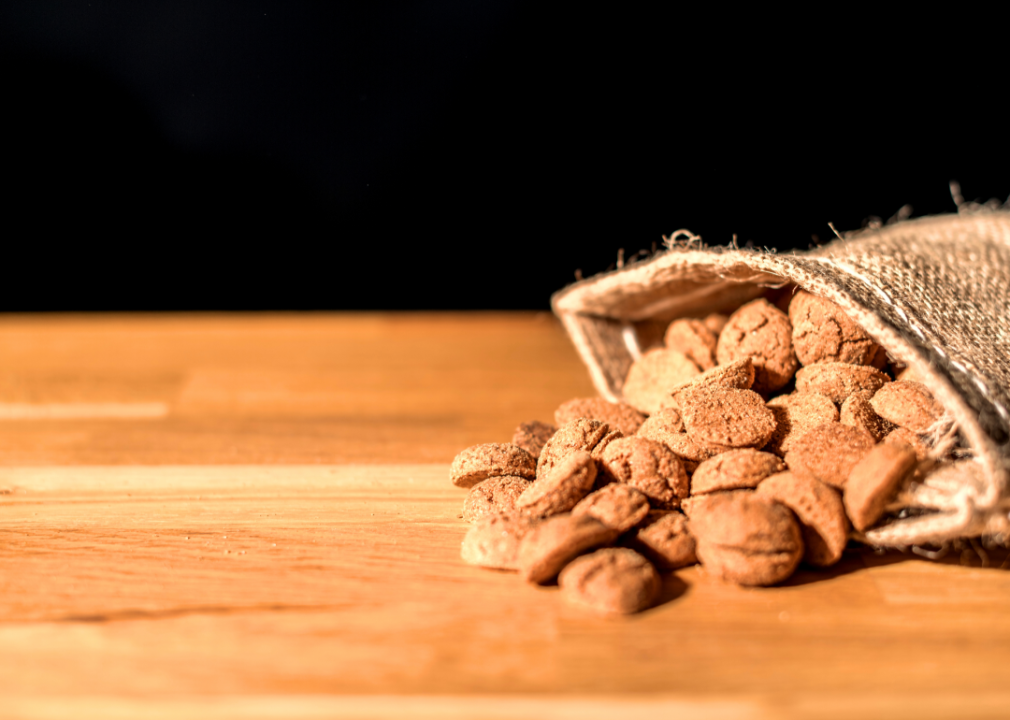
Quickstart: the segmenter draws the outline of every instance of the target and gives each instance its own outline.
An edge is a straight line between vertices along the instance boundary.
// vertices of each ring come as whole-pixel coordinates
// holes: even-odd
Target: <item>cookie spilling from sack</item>
[[[912,379],[897,379],[903,368],[890,362],[882,348],[835,304],[800,289],[774,303],[763,297],[744,304],[728,316],[675,319],[662,336],[663,346],[646,349],[627,372],[623,402],[613,403],[600,398],[574,398],[557,408],[553,425],[537,421],[520,424],[511,444],[488,443],[463,450],[451,465],[450,481],[469,490],[461,517],[473,524],[461,547],[463,561],[480,567],[517,571],[529,583],[559,583],[563,598],[600,615],[625,615],[650,608],[658,596],[663,574],[697,563],[712,577],[743,586],[768,586],[786,581],[800,565],[819,570],[839,562],[848,543],[883,521],[897,496],[928,473],[949,467],[954,451],[950,420],[925,386]],[[937,428],[947,429],[941,444]]]

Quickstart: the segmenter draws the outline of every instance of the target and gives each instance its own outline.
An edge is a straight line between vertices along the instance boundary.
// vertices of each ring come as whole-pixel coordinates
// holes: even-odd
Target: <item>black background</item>
[[[711,245],[739,241],[786,250],[829,240],[828,220],[846,230],[911,203],[917,215],[954,211],[947,182],[958,179],[968,199],[1008,198],[1009,190],[1003,18],[864,14],[824,5],[817,16],[760,9],[745,15],[724,5],[707,12],[684,4],[657,16],[629,9],[547,8],[548,3],[484,2],[403,3],[211,2],[62,2],[5,4],[0,11],[0,69],[3,79],[5,262],[0,311],[89,310],[548,308],[549,294],[575,278],[607,269],[622,247],[628,256],[679,228],[689,228]]]

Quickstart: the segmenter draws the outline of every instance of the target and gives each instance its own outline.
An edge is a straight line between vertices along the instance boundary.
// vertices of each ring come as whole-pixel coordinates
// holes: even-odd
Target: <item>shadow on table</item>
[[[777,585],[779,587],[793,587],[822,582],[865,569],[865,565],[861,557],[861,550],[847,549],[841,559],[836,564],[826,568],[815,567],[802,563],[788,579]]]
[[[688,590],[690,586],[675,573],[665,573],[661,575],[662,581],[662,587],[658,598],[653,607],[658,607],[674,601],[682,597]]]
[[[946,549],[940,548],[918,549],[918,552],[910,550],[891,550],[879,552],[867,547],[852,547],[847,549],[838,563],[828,568],[815,568],[802,564],[790,578],[778,586],[783,587],[799,586],[828,580],[869,568],[880,567],[913,561],[932,562],[946,565],[1005,571],[1010,570],[1010,549],[999,546],[985,547],[980,541],[958,540],[947,545]]]
[[[955,540],[940,547],[918,548],[903,550],[894,550],[878,553],[868,548],[857,551],[846,551],[856,553],[862,563],[867,567],[877,567],[912,561],[923,561],[955,566],[969,567],[977,569],[1010,570],[1010,548],[983,542],[976,539],[970,540]]]

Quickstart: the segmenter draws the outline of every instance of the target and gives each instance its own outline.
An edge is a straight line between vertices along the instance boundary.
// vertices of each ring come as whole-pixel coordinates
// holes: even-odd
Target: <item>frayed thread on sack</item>
[[[986,213],[1010,209],[1010,197],[1005,201],[1001,201],[996,198],[992,198],[984,202],[974,201],[966,201],[962,194],[960,184],[955,180],[951,180],[949,184],[951,197],[957,209],[958,215],[970,215]]]

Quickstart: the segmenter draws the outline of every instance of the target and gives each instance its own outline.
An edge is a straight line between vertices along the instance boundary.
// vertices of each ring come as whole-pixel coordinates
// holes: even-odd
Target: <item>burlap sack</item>
[[[865,541],[881,546],[904,547],[984,535],[1010,537],[1008,473],[1010,466],[1010,251],[1010,212],[975,208],[975,212],[915,219],[849,235],[813,251],[781,254],[765,251],[705,247],[687,232],[667,242],[669,249],[641,262],[573,284],[553,295],[552,307],[563,322],[602,397],[619,401],[624,378],[632,361],[662,337],[662,330],[672,319],[729,311],[771,289],[793,284],[838,303],[886,350],[891,358],[914,368],[948,412],[935,429],[934,441],[946,437],[960,442],[962,458],[914,485],[900,499],[906,510],[889,515],[885,523],[865,533]]]

